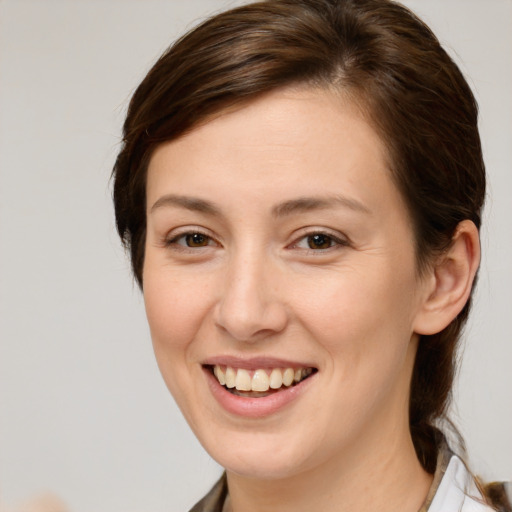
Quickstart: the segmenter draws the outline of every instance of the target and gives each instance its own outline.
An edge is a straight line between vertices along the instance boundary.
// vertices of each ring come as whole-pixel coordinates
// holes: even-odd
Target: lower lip
[[[203,368],[207,381],[209,387],[212,394],[218,402],[226,411],[235,415],[250,418],[261,418],[275,413],[299,398],[307,389],[310,385],[316,374],[311,376],[295,385],[264,397],[255,398],[243,397],[235,395],[230,392],[223,386],[219,382],[208,368]]]

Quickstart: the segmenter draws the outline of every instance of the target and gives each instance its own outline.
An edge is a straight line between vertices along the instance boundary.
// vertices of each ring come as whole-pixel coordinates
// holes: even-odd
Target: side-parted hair
[[[143,288],[143,271],[146,230],[146,173],[152,152],[162,142],[175,139],[226,110],[240,106],[270,91],[290,85],[302,85],[340,91],[344,98],[354,102],[382,139],[386,149],[390,174],[405,200],[413,223],[418,273],[422,274],[450,244],[458,223],[469,218],[479,229],[485,193],[485,172],[477,123],[477,103],[463,75],[428,27],[404,6],[389,0],[274,0],[249,4],[217,15],[205,21],[171,46],[153,66],[132,97],[124,126],[123,143],[113,171],[115,211],[118,231],[131,256],[132,268],[138,284]],[[412,377],[409,413],[410,428],[417,455],[424,468],[431,473],[435,471],[438,442],[437,422],[446,416],[455,372],[458,340],[470,308],[469,302],[449,326],[436,335],[421,336]]]

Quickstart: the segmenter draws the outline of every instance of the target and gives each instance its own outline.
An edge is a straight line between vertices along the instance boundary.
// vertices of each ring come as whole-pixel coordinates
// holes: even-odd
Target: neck
[[[344,452],[343,457],[335,453],[326,463],[314,469],[303,471],[286,478],[275,480],[262,480],[249,478],[227,472],[231,512],[268,512],[278,510],[282,512],[298,512],[316,510],[324,512],[368,512],[377,510],[384,512],[400,510],[404,512],[418,512],[425,499],[432,481],[432,476],[425,472],[418,461],[408,429],[405,436],[398,432],[394,432],[395,436],[387,436],[381,431],[376,443],[363,443],[364,450],[359,449],[357,453]],[[388,442],[382,443],[383,433]]]

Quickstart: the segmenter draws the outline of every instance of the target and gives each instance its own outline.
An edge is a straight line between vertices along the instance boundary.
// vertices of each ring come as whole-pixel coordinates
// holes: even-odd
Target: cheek
[[[197,357],[194,356],[198,338],[197,333],[208,313],[208,296],[207,283],[200,284],[193,279],[189,280],[183,273],[173,274],[168,268],[152,269],[147,265],[144,277],[144,298],[148,323],[150,328],[153,347],[157,363],[164,381],[171,394],[189,423],[193,429],[195,424],[193,410],[194,397],[198,396],[197,384],[200,380],[198,373],[201,367],[197,363]]]
[[[153,265],[148,261],[145,266],[144,277],[144,298],[147,317],[152,333],[157,340],[165,341],[171,345],[178,345],[186,341],[190,332],[197,324],[197,320],[202,314],[207,301],[209,286],[207,282],[199,280],[192,275],[171,268],[164,265],[159,266]]]
[[[185,272],[179,272],[168,267],[153,267],[149,260],[145,266],[144,281],[144,297],[146,312],[157,362],[167,386],[178,401],[181,393],[180,384],[189,378],[191,371],[197,371],[197,362],[194,358],[194,353],[198,338],[197,333],[210,311],[209,299],[210,295],[210,284],[206,281],[195,278]]]
[[[315,325],[325,330],[329,329],[342,330],[349,337],[359,331],[386,324],[388,328],[405,323],[409,324],[414,305],[415,286],[414,277],[404,272],[395,272],[386,264],[373,269],[369,266],[347,269],[336,275],[329,274],[322,278],[312,279],[306,278],[296,282],[294,294],[296,298],[298,312],[304,317],[309,317],[311,326]]]
[[[385,378],[385,374],[391,374],[397,370],[403,362],[412,333],[412,320],[415,309],[415,290],[416,286],[414,274],[405,270],[401,272],[393,266],[386,264],[372,268],[369,264],[363,267],[346,269],[337,276],[316,280],[312,283],[305,279],[295,293],[295,297],[301,297],[297,310],[300,321],[328,354],[331,368],[340,382],[345,381],[375,383],[377,374]]]
[[[302,302],[301,321],[311,335],[326,353],[326,377],[335,393],[326,393],[323,398],[322,407],[316,412],[319,417],[329,411],[329,422],[348,432],[356,432],[387,408],[399,417],[403,412],[397,404],[403,403],[407,394],[410,369],[408,356],[411,345],[412,328],[411,317],[414,306],[412,298],[415,288],[414,279],[403,274],[395,277],[392,270],[382,265],[375,273],[367,268],[365,273],[354,271],[345,273],[336,281],[330,280],[323,283],[324,294],[321,300]]]

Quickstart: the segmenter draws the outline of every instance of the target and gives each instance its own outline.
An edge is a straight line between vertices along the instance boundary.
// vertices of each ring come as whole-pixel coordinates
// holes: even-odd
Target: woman
[[[480,490],[460,459],[451,452],[438,426],[445,416],[452,386],[457,342],[469,310],[471,294],[480,259],[479,230],[485,190],[485,174],[478,131],[476,102],[465,80],[429,29],[406,8],[386,0],[284,0],[247,5],[215,16],[182,38],[161,57],[133,95],[124,128],[124,144],[116,162],[114,196],[118,230],[131,255],[134,274],[143,291],[155,352],[164,380],[204,448],[227,470],[224,477],[193,511],[333,510],[492,511],[490,498]]]

